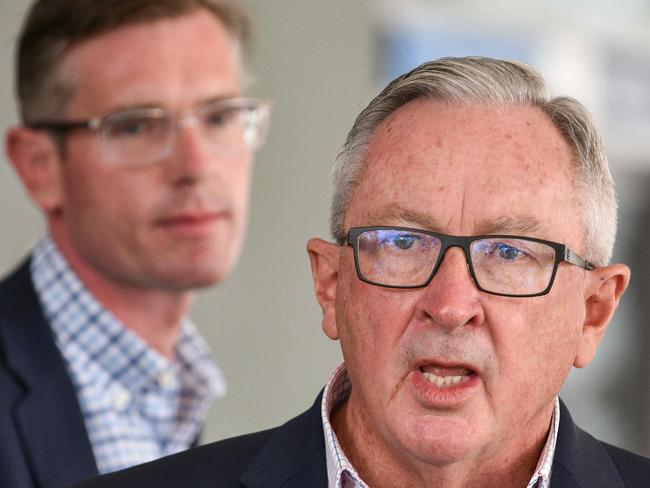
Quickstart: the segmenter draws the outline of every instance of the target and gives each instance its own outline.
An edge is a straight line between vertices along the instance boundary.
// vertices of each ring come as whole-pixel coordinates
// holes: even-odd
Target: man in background
[[[85,488],[155,487],[340,488],[643,488],[650,479],[650,460],[599,441],[577,427],[558,395],[571,369],[589,365],[629,282],[630,270],[623,264],[609,264],[616,233],[616,202],[613,184],[598,128],[582,105],[572,98],[548,96],[542,76],[524,64],[486,58],[447,58],[427,63],[391,82],[359,115],[337,159],[331,225],[335,243],[313,238],[308,244],[316,295],[323,311],[322,327],[327,336],[340,342],[344,359],[311,409],[278,428],[218,442],[81,484]]]
[[[240,251],[245,231],[253,153],[263,140],[268,114],[267,103],[243,96],[243,59],[249,37],[249,20],[236,4],[223,0],[43,0],[33,3],[18,41],[16,82],[22,123],[7,133],[6,152],[32,200],[43,211],[48,233],[22,265],[0,283],[0,487],[59,487],[99,473],[110,472],[194,446],[212,400],[226,392],[223,377],[206,344],[188,317],[194,290],[218,283],[230,273]]]

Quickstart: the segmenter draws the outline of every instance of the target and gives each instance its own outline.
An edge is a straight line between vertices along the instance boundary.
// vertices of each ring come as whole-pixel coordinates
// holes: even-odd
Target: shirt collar
[[[531,480],[526,488],[548,488],[550,484],[551,473],[557,440],[560,417],[560,407],[559,398],[556,396],[555,404],[548,436],[536,468]]]
[[[184,318],[174,361],[170,361],[149,346],[110,312],[99,303],[78,277],[51,238],[46,237],[34,248],[31,266],[32,279],[44,312],[54,333],[56,343],[66,357],[81,357],[105,373],[104,377],[106,381],[116,382],[131,393],[136,393],[157,381],[168,371],[173,371],[175,377],[180,373],[188,386],[209,397],[215,398],[225,395],[225,382],[221,372],[214,362],[209,348],[189,318]]]
[[[327,383],[323,395],[321,407],[321,414],[325,439],[326,462],[328,477],[328,488],[367,488],[341,448],[337,437],[330,423],[330,416],[334,409],[349,397],[351,389],[351,385],[343,362],[334,372]]]
[[[324,391],[321,407],[321,414],[325,439],[326,462],[328,477],[328,488],[368,488],[347,458],[340,445],[330,422],[330,416],[334,409],[348,398],[351,390],[351,386],[344,363],[337,367],[328,381]],[[548,437],[533,475],[526,488],[548,488],[549,484],[557,437],[560,416],[559,399],[556,398]]]

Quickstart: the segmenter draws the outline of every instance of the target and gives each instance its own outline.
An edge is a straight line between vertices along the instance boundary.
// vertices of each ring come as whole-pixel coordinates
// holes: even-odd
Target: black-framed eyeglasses
[[[590,271],[594,266],[573,252],[564,244],[525,236],[505,235],[453,236],[425,230],[400,227],[374,226],[350,228],[345,243],[353,248],[357,276],[365,283],[392,288],[418,288],[427,286],[436,274],[447,250],[452,247],[460,247],[464,252],[471,275],[478,289],[490,294],[513,297],[531,297],[547,294],[551,289],[560,263],[564,261]]]
[[[177,128],[182,125],[191,125],[198,128],[210,151],[216,154],[231,154],[247,149],[256,149],[264,143],[270,111],[270,101],[251,98],[238,97],[212,101],[179,115],[166,109],[157,107],[145,107],[114,112],[103,116],[77,121],[41,121],[27,124],[27,127],[38,130],[47,130],[59,136],[63,136],[74,130],[84,129],[99,133],[103,153],[108,160],[119,165],[140,165],[157,162],[168,155],[173,146]]]

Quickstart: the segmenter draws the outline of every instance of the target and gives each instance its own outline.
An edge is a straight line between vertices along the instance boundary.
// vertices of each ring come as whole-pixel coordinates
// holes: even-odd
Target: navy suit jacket
[[[217,442],[123,471],[84,482],[74,488],[165,488],[169,487],[216,488],[327,488],[327,480],[324,438],[320,413],[320,396],[309,410],[278,428]],[[560,423],[550,488],[650,488],[650,460],[599,441],[577,427],[573,422],[566,407],[562,403]]]
[[[70,379],[63,359],[55,343],[51,329],[44,316],[32,283],[28,261],[0,283],[0,488],[60,488],[95,475],[98,471],[75,390]]]

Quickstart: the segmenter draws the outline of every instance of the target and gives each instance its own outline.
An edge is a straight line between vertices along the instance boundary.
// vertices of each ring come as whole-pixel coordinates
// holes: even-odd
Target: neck
[[[348,400],[331,415],[331,423],[340,444],[346,456],[366,484],[375,488],[385,488],[397,486],[408,488],[492,488],[496,486],[526,487],[531,478],[536,467],[548,434],[548,429],[539,436],[531,435],[531,439],[517,444],[516,448],[505,448],[497,455],[475,459],[465,459],[448,465],[432,464],[419,459],[415,459],[406,452],[398,452],[388,446],[376,429],[369,425],[367,416],[358,416]]]
[[[189,311],[193,296],[190,291],[174,291],[150,288],[131,284],[123,280],[118,281],[100,272],[83,258],[76,250],[65,234],[56,230],[55,226],[50,226],[50,233],[52,238],[72,269],[98,302],[109,311],[129,329],[135,333],[151,347],[168,359],[173,358],[181,330],[182,320]]]

